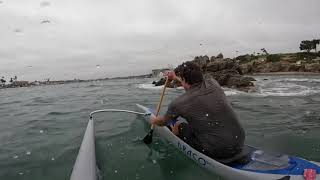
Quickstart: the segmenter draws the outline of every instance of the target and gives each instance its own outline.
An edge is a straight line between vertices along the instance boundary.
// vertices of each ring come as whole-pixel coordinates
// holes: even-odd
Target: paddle
[[[160,111],[161,106],[163,99],[166,88],[168,82],[168,78],[167,77],[163,88],[162,93],[160,97],[160,100],[158,104],[157,109],[155,116],[157,117]],[[147,135],[145,136],[143,140],[145,144],[150,144],[152,143],[152,139],[154,127],[154,125],[151,125],[151,129]]]

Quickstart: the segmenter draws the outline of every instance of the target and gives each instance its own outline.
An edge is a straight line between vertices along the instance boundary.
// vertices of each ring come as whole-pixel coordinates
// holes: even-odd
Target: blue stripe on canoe
[[[316,170],[317,174],[320,174],[320,166],[317,165],[308,161],[297,157],[292,157],[291,155],[290,159],[289,164],[290,162],[290,166],[284,169],[274,170],[252,170],[242,169],[243,166],[242,165],[237,167],[235,165],[234,168],[247,171],[262,173],[268,174],[272,174],[291,175],[303,175],[305,169],[312,169]]]

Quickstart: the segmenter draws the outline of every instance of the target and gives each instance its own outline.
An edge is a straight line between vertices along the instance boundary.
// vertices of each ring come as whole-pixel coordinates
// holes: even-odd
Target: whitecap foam
[[[313,79],[307,78],[283,78],[285,79],[280,79],[275,81],[280,81],[295,82],[303,82],[316,83],[320,83],[320,79],[312,78]]]
[[[154,86],[153,84],[149,83],[143,83],[145,84],[140,84],[139,83],[138,88],[145,89],[155,90],[159,90],[163,89],[164,86],[163,85],[161,86]],[[227,96],[229,96],[241,94],[246,93],[238,90],[227,88],[223,88],[224,91]],[[182,86],[180,87],[175,88],[175,89],[180,90],[184,90],[184,89]],[[169,88],[167,89],[171,89],[173,88]]]
[[[320,92],[320,91],[316,89],[312,89],[312,88],[307,86],[295,84],[295,83],[289,82],[271,81],[272,82],[260,84],[259,88],[258,86],[258,91],[256,95],[267,96],[305,96],[319,92]]]
[[[144,89],[159,90],[163,89],[164,85],[160,86],[155,86],[154,84],[150,83],[144,83],[142,84],[138,84],[138,88]],[[176,87],[178,88],[174,88],[176,89],[183,90],[183,87]],[[173,89],[171,88],[166,88],[169,89]]]
[[[244,92],[238,90],[227,88],[223,88],[224,92],[226,95],[226,96],[230,96],[237,95],[245,93],[246,92]]]
[[[256,87],[256,91],[254,92],[249,92],[249,93],[229,88],[223,88],[224,91],[227,96],[244,95],[265,97],[266,96],[306,96],[318,93],[320,93],[320,86],[314,86],[306,84],[307,85],[301,85],[300,81],[301,82],[306,82],[306,81],[314,83],[319,81],[320,83],[320,79],[294,78],[282,78],[278,79],[274,79],[262,80],[263,79],[254,82]],[[142,89],[159,90],[163,89],[163,85],[161,86],[154,86],[152,83],[148,82],[147,83],[139,84],[137,86]],[[183,90],[183,87],[178,87],[180,88],[176,88],[176,89]],[[167,90],[171,89],[173,88],[167,88],[169,89]]]
[[[144,83],[146,84],[140,84],[139,83],[138,88],[145,89],[161,89],[164,87],[162,86],[155,86],[154,84],[148,83]]]

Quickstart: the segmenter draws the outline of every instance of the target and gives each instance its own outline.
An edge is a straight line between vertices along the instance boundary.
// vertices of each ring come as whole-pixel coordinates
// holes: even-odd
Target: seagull
[[[41,21],[41,24],[50,23],[50,21],[48,20],[45,20]]]
[[[21,29],[17,28],[14,30],[14,32],[19,33],[23,32],[22,31]]]

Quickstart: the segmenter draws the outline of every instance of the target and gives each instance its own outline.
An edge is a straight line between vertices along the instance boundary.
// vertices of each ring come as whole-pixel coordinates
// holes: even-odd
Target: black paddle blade
[[[145,136],[143,140],[145,144],[151,144],[152,142],[153,130],[152,128],[146,136]]]
[[[285,176],[279,179],[277,180],[290,180],[290,176]]]

